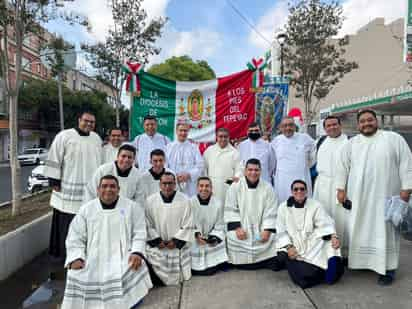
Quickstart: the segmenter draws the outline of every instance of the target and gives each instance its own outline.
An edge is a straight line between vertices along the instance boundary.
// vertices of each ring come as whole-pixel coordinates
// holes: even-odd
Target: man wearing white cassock
[[[227,192],[224,210],[224,220],[227,225],[227,250],[229,262],[243,269],[251,269],[265,268],[276,269],[275,227],[277,207],[277,202],[272,188],[270,184],[260,178],[261,172],[261,168],[259,160],[255,159],[250,159],[246,162],[245,173],[245,177],[242,177],[238,183],[233,183]]]
[[[143,124],[144,133],[136,136],[132,143],[132,144],[136,149],[137,153],[136,158],[136,163],[140,171],[145,171],[151,167],[150,162],[150,154],[152,150],[157,149],[166,150],[166,147],[170,142],[169,138],[157,132],[157,119],[153,116],[148,115],[144,117]]]
[[[109,142],[105,145],[103,147],[103,164],[106,163],[110,163],[116,160],[118,154],[119,148],[122,142],[122,133],[121,129],[117,128],[112,128],[110,131],[109,138]]]
[[[66,255],[65,248],[65,241],[70,223],[81,206],[84,195],[84,189],[91,176],[101,164],[102,158],[102,140],[97,134],[93,132],[95,125],[95,116],[90,112],[83,112],[78,119],[78,127],[61,131],[56,136],[50,148],[46,162],[44,173],[46,177],[49,177],[49,183],[53,190],[51,197],[50,204],[53,208],[53,214],[49,249],[49,253],[57,264],[63,264]]]
[[[338,236],[336,234],[333,220],[326,212],[321,204],[317,201],[307,197],[307,184],[301,180],[296,180],[291,184],[292,195],[288,199],[279,206],[277,220],[276,224],[277,234],[278,261],[286,267],[293,282],[301,287],[305,289],[324,282],[331,284],[337,281],[342,275],[344,270],[339,250],[340,244]]]
[[[267,182],[271,185],[273,185],[272,176],[274,168],[275,159],[273,150],[268,142],[262,139],[261,135],[261,131],[259,125],[255,122],[248,125],[248,139],[240,143],[238,147],[242,164],[244,166],[249,159],[254,158],[259,160],[261,165],[261,179]]]
[[[68,269],[66,285],[62,307],[63,309],[122,308],[131,308],[142,300],[152,286],[148,269],[144,260],[146,233],[144,210],[139,206],[130,200],[119,196],[119,185],[116,177],[107,174],[100,179],[98,198],[83,205],[71,224],[66,243],[67,249],[67,257],[65,265]]]
[[[303,179],[308,185],[308,196],[312,196],[310,169],[316,162],[316,149],[314,141],[310,136],[304,133],[297,133],[295,123],[293,117],[286,117],[281,121],[280,128],[282,134],[277,136],[271,143],[272,146],[275,153],[275,166],[274,187],[280,204],[290,197],[290,186],[295,179]]]
[[[203,155],[205,163],[205,174],[211,179],[213,186],[213,195],[219,199],[224,203],[227,190],[230,184],[230,183],[239,181],[243,171],[242,170],[239,151],[229,144],[229,131],[224,128],[219,128],[216,133],[217,137],[216,140],[217,140],[216,144],[207,148]]]
[[[192,207],[195,231],[194,230],[195,240],[191,246],[192,270],[192,275],[214,275],[223,265],[228,260],[226,252],[225,230],[225,226],[223,218],[223,205],[221,201],[212,194],[212,181],[207,177],[199,177],[197,183],[197,196],[192,197],[190,201]]]
[[[144,200],[151,195],[155,193],[159,192],[160,184],[160,179],[162,175],[166,172],[172,172],[171,170],[165,167],[166,162],[165,158],[165,154],[163,150],[159,149],[155,149],[150,153],[151,161],[151,169],[144,171],[141,177],[141,183],[143,196]]]
[[[176,285],[191,278],[191,265],[190,248],[194,237],[194,233],[192,212],[189,200],[183,193],[176,191],[176,179],[175,175],[169,172],[165,172],[161,177],[160,182],[160,192],[153,194],[146,199],[146,222],[148,234],[148,238],[146,250],[152,282],[156,286],[161,285]]]
[[[143,194],[143,189],[141,177],[141,174],[134,165],[135,155],[136,151],[134,147],[128,144],[124,144],[119,149],[116,162],[114,161],[101,165],[96,171],[87,185],[85,191],[84,203],[96,198],[98,193],[98,187],[100,179],[105,175],[113,175],[118,179],[120,187],[120,194],[121,196],[132,200],[138,203],[142,208],[144,203]]]
[[[178,187],[180,191],[184,193],[189,197],[190,197],[196,194],[196,182],[198,177],[202,174],[204,167],[204,161],[197,146],[193,144],[188,140],[189,126],[184,123],[178,123],[176,126],[176,130],[177,140],[167,145],[166,154],[168,167],[176,173]]]
[[[337,170],[336,185],[338,192],[338,201],[342,203],[347,199],[353,202],[349,220],[349,268],[356,269],[369,269],[378,273],[378,283],[382,285],[388,285],[393,282],[396,268],[398,268],[400,243],[399,233],[390,222],[385,222],[385,208],[386,200],[394,196],[398,196],[407,203],[412,187],[412,157],[411,152],[405,140],[398,133],[379,130],[376,114],[373,110],[363,110],[358,113],[358,128],[361,133],[354,137],[343,147]]]
[[[347,256],[348,237],[347,232],[347,223],[350,212],[339,203],[336,198],[336,183],[335,179],[336,175],[336,169],[343,146],[349,141],[346,135],[342,133],[342,129],[340,119],[335,116],[328,116],[323,123],[324,128],[328,136],[324,139],[317,152],[317,167],[318,175],[316,179],[313,196],[314,199],[320,202],[328,214],[334,219],[336,231],[341,240],[341,249],[344,256]]]

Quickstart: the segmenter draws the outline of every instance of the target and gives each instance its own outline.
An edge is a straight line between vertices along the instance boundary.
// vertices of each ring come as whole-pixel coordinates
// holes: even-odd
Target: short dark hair
[[[136,153],[136,149],[133,145],[129,144],[124,144],[120,146],[117,154],[118,156],[123,150],[132,152],[134,155],[135,157]]]
[[[305,188],[305,190],[307,190],[307,186],[306,182],[300,179],[296,179],[298,180],[294,180],[291,185],[291,190],[293,190],[294,185],[298,183],[303,184]]]
[[[363,110],[359,110],[357,114],[357,121],[359,122],[360,117],[364,114],[369,113],[373,115],[375,119],[377,119],[377,115],[375,111],[371,109],[361,109]]]
[[[325,129],[326,121],[332,119],[333,119],[337,120],[339,125],[341,125],[341,121],[339,117],[338,116],[330,115],[326,117],[323,121],[323,126]]]
[[[119,127],[114,127],[109,130],[109,134],[110,136],[113,130],[118,130],[122,132],[122,129]]]
[[[119,186],[119,182],[117,178],[113,175],[107,174],[100,178],[99,184],[99,188],[100,187],[104,179],[105,180],[114,180],[116,183],[118,188]]]
[[[258,168],[261,168],[261,164],[259,160],[255,158],[251,158],[247,160],[245,167],[246,169],[248,166],[249,165],[256,165],[260,167]]]
[[[161,149],[155,149],[151,151],[150,155],[150,159],[154,156],[161,156],[165,158],[165,152]]]
[[[224,127],[221,127],[217,129],[216,132],[216,136],[219,132],[223,132],[228,134],[229,136],[230,134],[230,133],[228,129]]]
[[[89,109],[85,109],[81,110],[78,114],[78,118],[81,119],[84,114],[89,114],[94,116],[95,118],[95,112]]]
[[[210,178],[206,176],[202,176],[198,178],[197,181],[197,186],[200,182],[200,181],[204,180],[209,181],[210,184],[212,184],[212,182]]]
[[[143,123],[147,120],[155,120],[157,123],[157,118],[154,116],[150,115],[146,115],[145,117],[144,115]]]
[[[248,128],[257,127],[259,127],[260,130],[260,126],[259,123],[254,121],[255,122],[251,122],[248,126]]]
[[[174,181],[176,181],[176,177],[175,174],[174,174],[171,172],[166,171],[161,175],[160,180],[164,177],[166,176],[170,176],[173,177]]]

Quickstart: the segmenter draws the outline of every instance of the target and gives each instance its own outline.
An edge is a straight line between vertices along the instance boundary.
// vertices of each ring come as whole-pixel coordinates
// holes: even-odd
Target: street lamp
[[[282,32],[280,32],[276,37],[277,40],[280,46],[281,56],[280,54],[281,66],[281,80],[283,83],[284,69],[284,57],[283,50],[285,43],[286,39],[287,41],[287,37],[286,33]]]

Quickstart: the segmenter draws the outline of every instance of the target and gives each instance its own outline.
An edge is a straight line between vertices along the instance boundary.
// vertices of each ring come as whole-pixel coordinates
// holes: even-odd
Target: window
[[[22,59],[22,66],[23,70],[31,70],[30,65],[30,60],[27,58],[23,56]]]

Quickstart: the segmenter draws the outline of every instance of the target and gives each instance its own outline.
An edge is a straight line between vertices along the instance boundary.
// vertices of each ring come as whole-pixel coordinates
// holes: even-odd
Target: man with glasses
[[[219,128],[216,133],[216,144],[207,148],[204,154],[205,168],[205,174],[211,179],[214,191],[213,195],[224,203],[227,189],[232,182],[237,182],[242,174],[242,169],[240,159],[240,155],[237,149],[234,148],[229,142],[230,137],[229,132],[226,128]]]
[[[150,162],[150,154],[152,150],[157,149],[166,150],[166,147],[170,142],[169,138],[157,132],[158,123],[156,117],[148,115],[144,117],[143,124],[144,133],[139,135],[133,140],[132,144],[136,149],[137,153],[136,158],[136,163],[139,169],[143,171],[147,170],[151,167]]]
[[[274,186],[279,202],[281,203],[288,199],[290,192],[290,186],[295,179],[303,179],[308,185],[308,196],[312,195],[310,168],[316,163],[316,149],[314,141],[310,136],[304,133],[296,133],[296,125],[292,117],[286,117],[281,120],[280,129],[282,134],[277,136],[272,142],[271,145],[275,153],[275,167]]]
[[[276,221],[278,257],[279,266],[286,267],[293,282],[304,289],[325,282],[331,284],[337,281],[343,275],[343,267],[340,255],[340,242],[335,230],[334,221],[327,213],[319,202],[307,197],[307,184],[301,180],[294,180],[290,187],[292,194],[288,199],[279,206],[277,219]]]
[[[275,165],[274,164],[275,161],[273,149],[271,148],[269,143],[262,138],[261,130],[258,123],[254,122],[249,124],[248,129],[248,139],[240,143],[238,147],[242,164],[244,166],[247,161],[252,158],[258,159],[261,165],[261,178],[265,181],[272,185],[273,185],[272,176]]]
[[[190,247],[194,237],[194,231],[191,205],[186,195],[180,192],[176,191],[176,179],[175,175],[169,172],[164,172],[160,179],[160,192],[153,194],[147,198],[145,207],[146,213],[146,222],[148,235],[147,247],[146,247],[150,272],[153,284],[156,286],[167,285],[176,285],[191,278],[191,268]]]
[[[45,176],[49,177],[49,183],[53,190],[52,193],[50,203],[53,208],[53,214],[49,249],[49,253],[56,263],[58,265],[63,263],[66,255],[65,241],[70,223],[81,206],[84,197],[85,187],[90,178],[101,164],[102,156],[102,139],[93,131],[95,127],[95,117],[92,112],[86,111],[81,113],[78,119],[78,127],[61,131],[56,136],[49,150],[44,172]]]
[[[120,128],[113,128],[110,130],[109,137],[109,141],[103,148],[103,163],[110,163],[114,161],[117,157],[120,145],[121,145],[123,140],[122,131]]]
[[[224,210],[224,221],[227,226],[227,246],[229,262],[237,267],[248,270],[252,270],[262,268],[277,269],[276,256],[277,251],[275,247],[275,228],[277,205],[278,205],[272,188],[269,183],[261,180],[261,166],[259,160],[251,158],[246,162],[245,175],[240,181],[231,185],[227,192]]]
[[[343,146],[337,168],[336,185],[338,202],[343,203],[347,198],[353,202],[349,220],[349,269],[369,269],[378,273],[378,285],[391,285],[394,279],[395,271],[399,265],[399,257],[400,243],[399,230],[389,221],[385,221],[385,208],[388,201],[397,196],[406,203],[409,201],[412,185],[412,157],[410,148],[402,136],[394,132],[379,130],[376,113],[372,110],[362,110],[357,114],[358,128],[360,133],[351,139]]]

